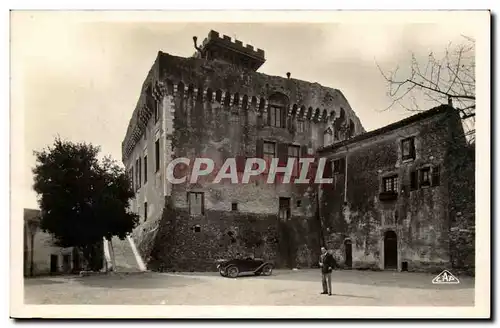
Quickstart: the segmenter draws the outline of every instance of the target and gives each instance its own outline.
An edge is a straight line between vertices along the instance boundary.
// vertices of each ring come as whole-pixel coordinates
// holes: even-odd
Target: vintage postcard
[[[21,318],[490,318],[490,11],[340,11],[294,12],[46,11],[13,10],[10,15],[11,67],[12,186],[11,243],[11,317]]]

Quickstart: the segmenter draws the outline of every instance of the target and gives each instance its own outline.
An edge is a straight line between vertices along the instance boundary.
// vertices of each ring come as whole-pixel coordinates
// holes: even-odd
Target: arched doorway
[[[397,236],[395,232],[391,230],[385,232],[384,239],[384,269],[397,269],[397,262],[398,258],[397,251]]]
[[[352,269],[352,244],[351,240],[347,239],[344,242],[344,249],[345,263],[345,267],[350,269],[351,267]]]

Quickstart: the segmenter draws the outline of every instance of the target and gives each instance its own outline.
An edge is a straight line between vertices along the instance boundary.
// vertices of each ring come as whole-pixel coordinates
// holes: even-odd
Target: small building
[[[40,228],[41,211],[37,209],[25,209],[24,210],[24,276],[32,276],[54,274],[69,273],[78,268],[77,262],[78,255],[74,254],[74,247],[63,248],[55,246],[53,237],[49,233],[43,232]]]
[[[321,190],[321,218],[324,243],[338,251],[337,255],[345,267],[359,268],[392,269],[402,271],[437,271],[454,267],[474,267],[474,243],[475,209],[474,148],[467,143],[458,111],[450,106],[442,105],[373,131],[321,148],[317,153],[333,162],[333,184],[323,186]]]

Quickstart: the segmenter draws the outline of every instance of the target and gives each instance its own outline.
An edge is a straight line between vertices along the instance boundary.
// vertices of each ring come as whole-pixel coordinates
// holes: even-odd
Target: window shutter
[[[291,133],[295,133],[296,131],[296,124],[294,118],[295,117],[289,117],[287,120],[287,127],[289,132]]]
[[[412,159],[415,159],[415,145],[413,137],[411,140],[410,138],[410,155]]]
[[[134,191],[136,190],[135,187],[136,178],[134,174],[135,174],[135,169],[133,166],[131,171],[132,173],[132,187]]]
[[[333,161],[329,159],[328,158],[325,162],[324,170],[323,173],[323,177],[326,178],[332,178],[333,176],[333,166],[332,168]]]
[[[138,170],[138,186],[141,187],[142,181],[142,161],[140,157],[139,157],[138,161],[139,165]]]
[[[278,166],[281,167],[285,167],[287,163],[288,155],[288,144],[280,143],[279,143],[277,147]]]
[[[432,186],[439,186],[440,184],[440,165],[433,167],[432,174]]]
[[[258,139],[256,142],[256,157],[259,158],[263,158],[263,145],[264,143],[262,139]]]
[[[281,107],[280,109],[282,117],[281,118],[281,126],[282,128],[286,128],[287,126],[287,121],[288,117],[286,107]]]
[[[159,138],[155,143],[155,172],[157,172],[160,168],[160,151]]]
[[[204,193],[199,194],[201,195],[201,215],[205,215],[205,208]]]
[[[300,154],[301,152],[300,156],[303,158],[308,157],[308,147],[305,145],[301,145],[301,149]]]
[[[338,159],[336,164],[338,165],[338,170],[336,167],[335,170],[340,174],[345,174],[346,172],[346,162],[345,157],[343,158]]]
[[[415,171],[411,171],[410,174],[410,190],[412,190],[412,191],[417,189],[417,172]]]
[[[333,176],[333,168],[334,164],[333,160],[329,159],[328,158],[325,162],[325,164],[321,178],[328,179],[332,178]],[[334,186],[333,183],[323,183],[321,187],[322,187],[323,190],[333,190]]]
[[[148,168],[147,155],[145,155],[144,158],[144,183],[147,183],[148,176],[147,175],[148,171],[147,173]]]

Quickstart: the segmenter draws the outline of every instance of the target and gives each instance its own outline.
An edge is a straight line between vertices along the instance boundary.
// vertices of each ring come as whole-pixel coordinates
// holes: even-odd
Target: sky
[[[267,23],[173,22],[165,21],[110,19],[104,15],[94,19],[58,11],[54,12],[17,12],[11,16],[11,110],[24,113],[24,148],[15,151],[23,151],[22,180],[23,207],[37,208],[36,195],[32,189],[33,178],[31,171],[35,164],[33,152],[52,144],[57,135],[70,141],[85,141],[101,146],[102,153],[121,161],[121,144],[145,78],[159,50],[174,55],[188,57],[194,53],[192,37],[196,35],[202,41],[211,29],[266,51],[267,62],[258,70],[263,73],[284,76],[290,71],[293,78],[314,82],[341,90],[360,119],[365,129],[369,131],[402,119],[412,114],[398,107],[383,111],[392,101],[387,95],[387,85],[376,64],[388,71],[397,67],[406,68],[413,51],[420,60],[425,60],[430,52],[441,53],[450,42],[459,43],[463,41],[462,35],[473,37],[475,32],[470,25],[453,20],[437,20],[433,23],[388,23],[383,20],[319,23]]]

